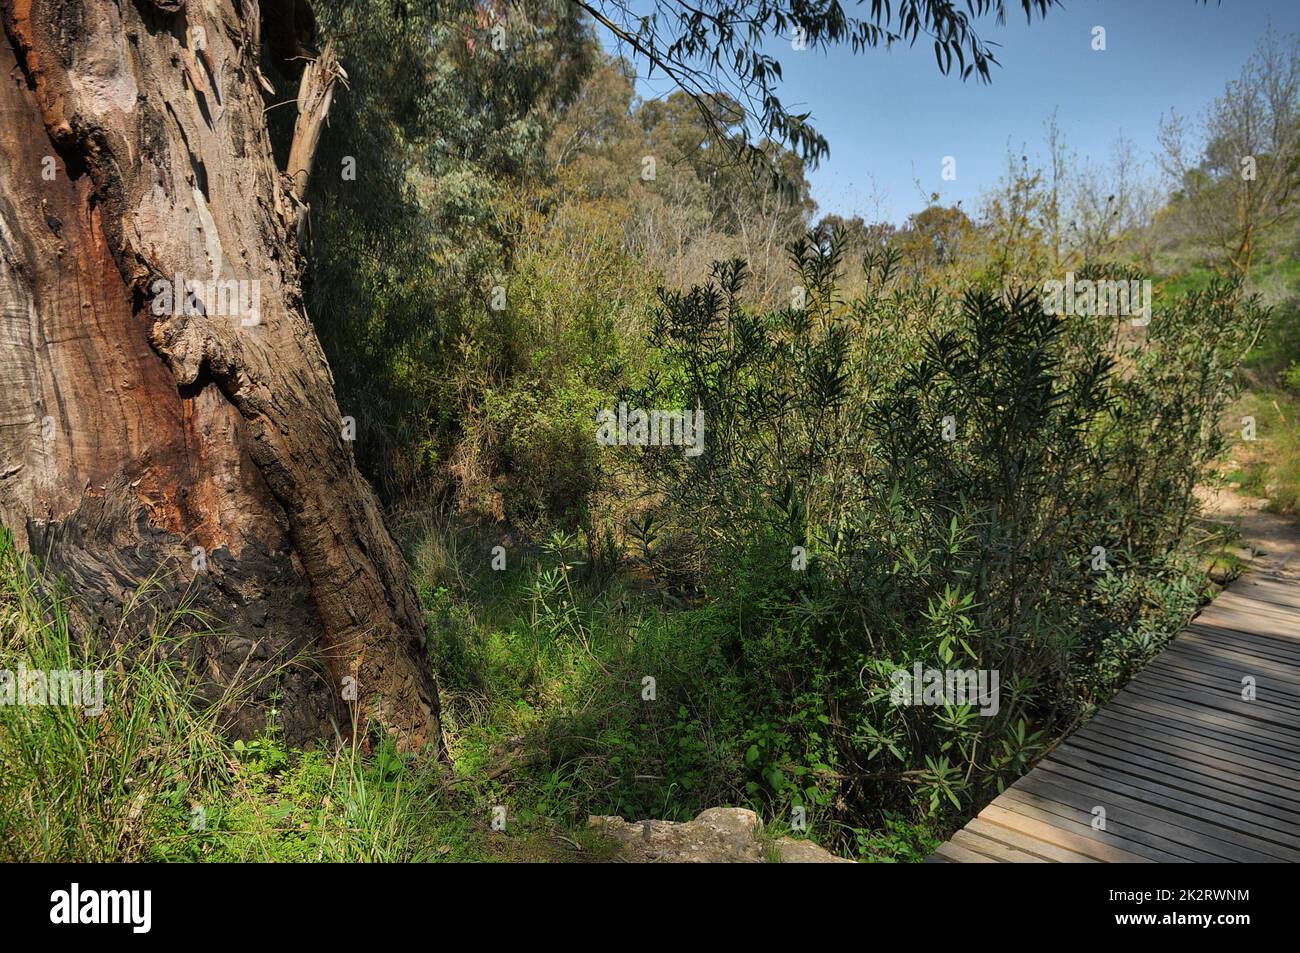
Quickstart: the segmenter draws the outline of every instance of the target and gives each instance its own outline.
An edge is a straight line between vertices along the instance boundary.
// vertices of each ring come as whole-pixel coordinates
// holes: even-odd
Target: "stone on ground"
[[[773,848],[781,863],[849,863],[809,841],[783,837],[772,843],[761,838],[762,823],[754,811],[738,808],[709,808],[689,822],[670,822],[658,820],[642,820],[632,823],[615,816],[593,816],[588,819],[589,826],[598,829],[623,847],[625,861],[650,863],[761,863],[770,861]]]

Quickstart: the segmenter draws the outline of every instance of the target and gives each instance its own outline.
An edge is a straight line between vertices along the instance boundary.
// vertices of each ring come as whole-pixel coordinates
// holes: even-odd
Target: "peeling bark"
[[[334,82],[345,75],[335,56],[332,41],[326,45],[321,55],[307,64],[303,72],[297,101],[298,115],[287,166],[295,196],[305,201],[313,162],[332,100]]]
[[[400,553],[344,439],[330,371],[303,308],[294,183],[275,167],[265,121],[258,62],[259,6],[251,0],[190,0],[186,2],[0,0],[7,42],[0,47],[0,459],[0,518],[19,540],[63,575],[90,618],[110,619],[133,587],[165,570],[173,602],[189,595],[223,624],[203,660],[217,682],[249,677],[249,707],[235,715],[237,731],[255,731],[277,689],[287,735],[296,741],[328,733],[330,721],[350,718],[343,679],[355,677],[361,717],[376,719],[408,748],[438,742],[437,699],[425,650],[423,616]],[[313,66],[326,86],[311,115],[323,123],[333,76],[331,61]],[[297,654],[318,663],[290,667],[268,682],[254,676]],[[187,301],[178,279],[203,283],[204,298]],[[196,545],[206,553],[206,571],[191,569]],[[304,140],[299,162],[306,173],[314,145]]]

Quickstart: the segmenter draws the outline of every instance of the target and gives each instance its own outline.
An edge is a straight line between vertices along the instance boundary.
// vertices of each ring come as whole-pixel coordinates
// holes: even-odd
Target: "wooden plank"
[[[1092,856],[1062,847],[1054,843],[986,819],[983,813],[967,823],[966,830],[1000,841],[1051,862],[1080,863],[1095,863],[1100,862]]]
[[[1241,664],[1265,665],[1279,676],[1293,678],[1300,672],[1300,657],[1292,658],[1288,653],[1271,651],[1267,645],[1255,644],[1239,638],[1234,638],[1219,630],[1206,627],[1193,629],[1189,627],[1170,643],[1169,650],[1193,653],[1236,665]]]
[[[935,854],[949,861],[963,863],[998,863],[991,858],[970,850],[952,842],[948,841],[937,849]]]
[[[1157,703],[1176,712],[1178,717],[1214,725],[1252,737],[1262,742],[1300,755],[1300,743],[1293,732],[1289,732],[1283,727],[1268,725],[1231,713],[1190,707],[1181,699],[1172,699],[1158,692],[1148,691],[1144,684],[1140,684],[1135,681],[1129,683],[1124,691],[1147,701]]]
[[[1208,606],[1106,705],[975,817],[930,859],[938,862],[1300,862],[1300,579],[1265,578],[1257,572],[1237,581]],[[1106,807],[1108,830],[1093,830],[1092,809]],[[1241,698],[1243,677],[1253,677],[1257,698],[1248,702]]]
[[[1112,699],[1112,703],[1119,702],[1171,718],[1175,718],[1237,737],[1251,737],[1261,743],[1292,755],[1300,755],[1300,734],[1286,725],[1265,724],[1230,711],[1203,709],[1179,699],[1157,697],[1147,691],[1143,682],[1130,681],[1120,693]]]
[[[1243,608],[1239,600],[1235,608],[1209,606],[1188,622],[1188,626],[1216,630],[1266,647],[1274,651],[1292,656],[1300,645],[1299,622],[1288,617],[1280,616],[1266,608],[1255,610]]]
[[[1207,609],[1212,607],[1245,613],[1251,615],[1260,615],[1285,622],[1289,622],[1300,630],[1300,607],[1285,606],[1256,599],[1245,593],[1228,589],[1223,592],[1210,603]]]
[[[1295,721],[1283,714],[1276,713],[1261,705],[1244,702],[1238,697],[1229,698],[1186,686],[1168,685],[1158,678],[1144,678],[1140,676],[1129,684],[1147,694],[1184,704],[1192,708],[1199,706],[1261,723],[1265,727],[1285,729]]]
[[[1240,691],[1226,685],[1215,685],[1189,679],[1176,673],[1157,670],[1144,672],[1142,686],[1151,691],[1163,692],[1167,697],[1188,700],[1203,707],[1207,707],[1280,728],[1284,728],[1300,719],[1300,711],[1276,699],[1258,697],[1251,701],[1241,698]]]
[[[1018,803],[1013,799],[1000,797],[982,811],[978,819],[1004,826],[1017,832],[1104,863],[1148,863],[1164,861],[1178,861],[1182,858],[1152,850],[1152,855],[1124,849],[1110,842],[1109,838],[1095,837],[1091,835],[1105,833],[1092,831],[1089,826],[1076,821],[1047,814],[1046,821],[1033,806]]]
[[[1146,759],[1125,751],[1098,749],[1095,743],[1085,739],[1070,739],[1068,747],[1061,745],[1052,753],[1052,757],[1069,755],[1079,759],[1097,773],[1121,773],[1141,778],[1204,798],[1211,799],[1253,810],[1257,813],[1291,823],[1297,811],[1297,803],[1249,779],[1240,780],[1206,771],[1203,766],[1175,761],[1163,762],[1157,759]]]
[[[1278,612],[1300,615],[1300,587],[1295,580],[1282,585],[1276,581],[1264,580],[1257,576],[1247,575],[1236,581],[1210,602],[1212,606],[1225,595],[1234,601],[1254,602]]]
[[[1244,633],[1206,624],[1192,623],[1174,640],[1203,641],[1249,653],[1271,661],[1290,666],[1300,665],[1300,654],[1293,652],[1289,645],[1275,638]]]
[[[1169,784],[1179,784],[1186,788],[1202,790],[1207,796],[1220,793],[1244,797],[1266,807],[1292,813],[1300,806],[1300,800],[1285,790],[1261,786],[1256,779],[1248,775],[1236,775],[1199,762],[1148,757],[1140,746],[1111,744],[1076,735],[1057,747],[1054,752],[1064,749],[1073,750],[1101,769],[1114,768],[1142,774]]]
[[[1195,692],[1215,699],[1219,707],[1228,706],[1226,711],[1235,711],[1242,715],[1257,716],[1263,715],[1284,727],[1295,722],[1300,714],[1285,698],[1271,697],[1248,700],[1242,697],[1242,686],[1222,677],[1188,675],[1182,672],[1169,671],[1164,667],[1152,667],[1141,674],[1144,685],[1161,685],[1172,692]]]
[[[1255,776],[1248,772],[1236,775],[1190,759],[1199,753],[1152,751],[1146,739],[1136,739],[1131,748],[1112,744],[1114,737],[1084,737],[1075,735],[1057,747],[1049,757],[1068,750],[1086,761],[1099,771],[1118,770],[1205,797],[1216,796],[1241,799],[1244,807],[1256,807],[1258,812],[1289,822],[1300,823],[1300,803],[1291,792],[1274,787],[1272,777]],[[1189,754],[1189,759],[1184,759],[1181,754]]]
[[[1300,631],[1300,607],[1285,606],[1252,598],[1246,594],[1229,589],[1223,592],[1210,603],[1207,609],[1211,607],[1243,613],[1253,616],[1258,615],[1290,624]]]
[[[1270,862],[1283,859],[1260,847],[1226,839],[1233,834],[1183,815],[1084,783],[1062,783],[1045,772],[1034,771],[1021,780],[1026,790],[1091,813],[1094,807],[1106,807],[1108,831],[1131,840],[1135,831],[1140,831],[1158,836],[1170,842],[1181,844],[1223,861],[1246,862]]]
[[[1222,661],[1197,655],[1193,649],[1180,648],[1164,652],[1149,664],[1146,671],[1169,674],[1178,673],[1200,679],[1212,687],[1226,685],[1239,696],[1243,689],[1242,677],[1249,676],[1255,680],[1257,699],[1269,703],[1275,702],[1284,709],[1300,703],[1300,688],[1287,671],[1262,663],[1254,665],[1241,661]],[[1264,697],[1264,686],[1268,688],[1267,697]]]
[[[1065,760],[1056,761],[1055,756],[1040,763],[1041,770],[1072,782],[1090,783],[1096,787],[1207,821],[1228,831],[1235,831],[1260,841],[1274,844],[1286,852],[1285,859],[1300,860],[1300,836],[1295,835],[1296,823],[1255,813],[1249,809],[1217,800],[1199,798],[1190,793],[1120,773],[1094,773],[1067,755]],[[1281,856],[1277,851],[1266,851]]]
[[[967,827],[955,833],[951,842],[1001,862],[1014,863],[1047,863],[1042,857],[1019,849],[1002,842],[972,831]]]
[[[1236,731],[1202,717],[1192,719],[1184,711],[1163,706],[1155,700],[1134,694],[1116,697],[1105,709],[1107,713],[1120,713],[1136,721],[1155,723],[1187,735],[1206,738],[1218,744],[1247,748],[1255,757],[1289,766],[1295,764],[1300,757],[1300,751],[1289,748],[1283,743],[1257,734],[1248,734],[1243,730]]]
[[[1300,640],[1300,633],[1294,623],[1289,620],[1277,619],[1266,616],[1262,613],[1253,613],[1242,610],[1217,607],[1213,603],[1194,619],[1198,624],[1240,631],[1244,633],[1274,637],[1281,640],[1289,640],[1294,644]]]
[[[1253,575],[1247,575],[1240,578],[1228,587],[1227,591],[1251,598],[1293,608],[1300,609],[1300,589],[1295,582],[1280,582]]]
[[[1024,811],[1053,824],[1063,821],[1069,822],[1070,828],[1089,832],[1092,837],[1106,842],[1128,852],[1140,854],[1161,862],[1222,862],[1219,857],[1138,829],[1129,831],[1122,837],[1112,830],[1098,831],[1091,828],[1092,817],[1091,808],[1084,810],[1015,786],[1006,790],[1003,796],[1018,811]]]
[[[1132,731],[1149,731],[1154,735],[1181,738],[1234,752],[1248,752],[1250,758],[1283,770],[1290,777],[1292,768],[1297,764],[1295,756],[1273,745],[1269,745],[1258,738],[1242,734],[1235,737],[1205,723],[1187,720],[1179,720],[1126,702],[1109,704],[1104,713],[1108,719],[1121,721],[1130,726]]]
[[[1221,671],[1254,673],[1263,672],[1300,692],[1300,664],[1294,664],[1279,662],[1239,648],[1230,649],[1210,643],[1185,639],[1186,633],[1169,646],[1156,661],[1169,658],[1198,663]]]
[[[1190,621],[1184,631],[1206,631],[1219,637],[1249,645],[1288,658],[1294,658],[1297,650],[1297,640],[1291,637],[1251,628],[1243,628],[1238,624],[1229,624],[1219,621],[1222,617],[1208,610]]]
[[[1193,669],[1175,659],[1162,658],[1151,663],[1143,674],[1146,678],[1158,678],[1167,683],[1173,682],[1194,687],[1198,690],[1224,695],[1231,700],[1264,707],[1285,716],[1291,714],[1300,720],[1300,696],[1295,696],[1278,687],[1278,681],[1267,676],[1262,672],[1253,674],[1249,672],[1221,672],[1204,667],[1200,669]],[[1248,675],[1255,679],[1254,683],[1255,697],[1250,702],[1241,697],[1245,686],[1242,679]]]
[[[1264,758],[1249,748],[1241,745],[1235,747],[1229,742],[1221,741],[1185,731],[1177,724],[1161,724],[1152,719],[1144,720],[1130,717],[1124,709],[1109,706],[1092,719],[1099,729],[1110,729],[1124,736],[1159,742],[1164,748],[1197,751],[1215,757],[1230,758],[1259,777],[1265,784],[1271,775],[1300,782],[1300,770],[1295,762]]]
[[[1207,850],[1220,847],[1217,841],[1281,860],[1300,861],[1300,848],[1282,842],[1287,835],[1266,826],[1227,815],[1217,801],[1207,797],[1201,806],[1170,796],[1174,792],[1154,793],[1135,789],[1126,791],[1118,772],[1096,772],[1078,769],[1059,762],[1044,763],[1042,771],[1035,771],[1030,781],[1051,785],[1084,799],[1096,799],[1094,804],[1122,806],[1130,817],[1142,817],[1190,832],[1182,841]],[[1246,860],[1229,849],[1221,855],[1228,859]],[[1167,830],[1166,836],[1175,836]]]
[[[1135,790],[1122,793],[1159,799],[1164,798],[1176,803],[1185,812],[1190,810],[1208,818],[1216,818],[1218,823],[1230,824],[1232,818],[1249,822],[1270,833],[1263,839],[1281,840],[1299,848],[1294,842],[1297,829],[1295,816],[1271,809],[1262,809],[1258,805],[1238,796],[1198,792],[1183,786],[1170,787],[1161,779],[1114,768],[1101,771],[1072,752],[1053,756],[1050,761],[1041,762],[1045,770],[1055,770],[1067,773],[1076,772],[1095,779],[1098,785],[1109,788],[1121,785]]]

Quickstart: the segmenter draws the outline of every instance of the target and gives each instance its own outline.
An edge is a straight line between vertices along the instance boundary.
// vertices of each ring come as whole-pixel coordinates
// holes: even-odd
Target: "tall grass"
[[[0,670],[68,670],[103,673],[103,711],[93,715],[85,706],[17,704],[0,705],[0,856],[6,860],[130,861],[145,858],[167,792],[185,788],[197,796],[229,780],[227,751],[216,729],[221,706],[199,706],[196,678],[176,662],[194,635],[186,609],[154,614],[149,630],[138,640],[123,639],[120,631],[93,638],[75,632],[69,598],[41,577],[27,557],[17,551],[9,534],[0,530]],[[148,584],[134,595],[131,610],[143,608],[152,595]]]
[[[103,672],[103,707],[47,704],[2,704],[0,715],[0,861],[121,862],[175,860],[283,861],[412,861],[480,857],[489,811],[486,805],[452,809],[438,765],[407,760],[387,746],[367,754],[360,743],[364,726],[348,726],[332,743],[307,752],[285,748],[273,721],[257,739],[233,740],[222,734],[222,715],[240,700],[236,690],[213,691],[185,661],[194,641],[214,634],[208,621],[183,606],[165,613],[155,605],[159,579],[144,584],[132,597],[122,617],[153,619],[145,631],[119,629],[81,631],[71,600],[0,529],[0,672]]]

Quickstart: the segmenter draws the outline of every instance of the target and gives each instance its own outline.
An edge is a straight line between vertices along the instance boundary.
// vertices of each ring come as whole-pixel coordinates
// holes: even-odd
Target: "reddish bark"
[[[220,634],[205,641],[204,664],[217,683],[245,679],[250,703],[235,717],[240,731],[253,731],[276,690],[287,734],[295,741],[322,734],[349,715],[343,680],[355,677],[360,711],[412,746],[437,742],[437,700],[424,643],[424,621],[401,554],[344,438],[329,368],[303,307],[297,234],[301,205],[272,156],[258,66],[259,6],[248,1],[151,2],[0,0],[7,43],[0,43],[0,313],[0,520],[67,581],[89,619],[111,620],[134,587],[165,569],[172,604],[188,593],[222,625]],[[260,300],[258,313],[174,313],[162,308],[159,281],[247,281]],[[207,571],[191,571],[194,546],[206,551]],[[308,661],[258,679],[288,656]]]

